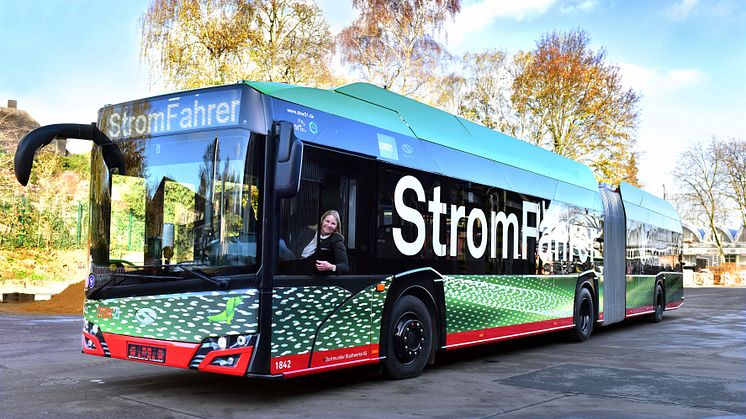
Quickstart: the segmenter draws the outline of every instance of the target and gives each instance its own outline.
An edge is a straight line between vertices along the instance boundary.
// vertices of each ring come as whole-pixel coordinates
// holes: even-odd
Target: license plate
[[[134,344],[128,344],[128,353],[127,357],[130,359],[161,363],[165,363],[166,355],[166,348]]]

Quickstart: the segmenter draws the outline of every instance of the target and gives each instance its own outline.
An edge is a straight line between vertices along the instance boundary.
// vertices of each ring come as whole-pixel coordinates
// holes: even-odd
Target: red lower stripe
[[[352,361],[336,364],[317,367],[310,368],[302,370],[286,372],[282,373],[288,378],[318,373],[340,369],[371,364],[379,363],[379,357],[374,359],[364,359]]]
[[[650,305],[651,306],[646,306],[631,308],[627,308],[626,311],[626,315],[629,316],[635,316],[639,315],[648,314],[654,312],[654,306]]]
[[[379,347],[377,343],[372,345],[367,345],[323,351],[314,352],[312,357],[309,353],[297,355],[290,355],[272,358],[270,370],[272,374],[281,374],[288,377],[304,375],[325,371],[366,364],[375,363],[379,361]]]
[[[304,353],[306,354],[290,355],[272,358],[270,368],[270,374],[284,374],[288,372],[307,369],[310,361],[310,353]]]
[[[199,344],[193,343],[186,343],[162,340],[132,337],[115,334],[103,333],[104,339],[108,345],[112,358],[124,359],[169,366],[180,368],[188,368],[190,362],[199,347]],[[166,349],[166,358],[164,363],[158,363],[141,360],[129,359],[127,349],[129,344],[134,344],[157,347]]]
[[[541,333],[567,329],[574,326],[573,317],[545,321],[506,326],[494,328],[452,333],[448,334],[446,338],[446,348],[454,348],[475,345],[492,341],[504,340],[523,337]]]
[[[375,353],[377,359],[378,351],[378,345],[365,345],[357,347],[346,348],[315,352],[312,357],[311,368],[321,367],[336,364],[342,364],[361,360],[365,359],[366,360],[373,358],[371,346],[375,346]]]
[[[679,300],[674,302],[668,303],[666,305],[666,310],[675,310],[679,308],[683,305],[683,300]]]

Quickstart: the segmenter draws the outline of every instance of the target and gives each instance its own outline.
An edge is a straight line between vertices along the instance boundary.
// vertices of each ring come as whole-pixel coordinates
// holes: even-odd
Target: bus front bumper
[[[205,338],[201,343],[193,343],[135,337],[103,332],[90,322],[86,322],[82,334],[82,353],[90,355],[108,357],[152,364],[224,374],[240,376],[246,376],[256,340],[256,335],[235,335]]]

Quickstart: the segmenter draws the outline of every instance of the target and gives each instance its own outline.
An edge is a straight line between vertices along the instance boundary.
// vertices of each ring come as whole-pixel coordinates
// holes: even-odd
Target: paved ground
[[[373,417],[683,417],[746,416],[746,288],[703,288],[687,290],[684,308],[667,314],[659,325],[640,319],[597,331],[587,343],[569,343],[558,334],[450,352],[419,378],[390,382],[359,369],[282,382],[256,381],[80,355],[79,331],[83,322],[78,318],[65,316],[26,316],[0,313],[0,417],[244,417],[248,416]]]

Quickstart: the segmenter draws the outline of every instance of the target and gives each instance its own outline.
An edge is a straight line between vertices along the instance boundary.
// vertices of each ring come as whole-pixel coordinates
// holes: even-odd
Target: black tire
[[[580,288],[580,289],[576,296],[574,314],[574,327],[572,333],[573,340],[580,342],[586,341],[590,338],[595,322],[595,311],[593,298],[591,292],[586,288]]]
[[[657,323],[661,321],[663,317],[665,309],[665,297],[663,289],[661,283],[656,283],[654,295],[654,312],[651,318],[652,322]]]
[[[383,366],[383,372],[390,379],[404,379],[418,376],[424,369],[432,352],[433,344],[433,331],[431,318],[428,309],[420,299],[410,295],[404,295],[396,302],[388,321],[386,349],[386,356]]]

